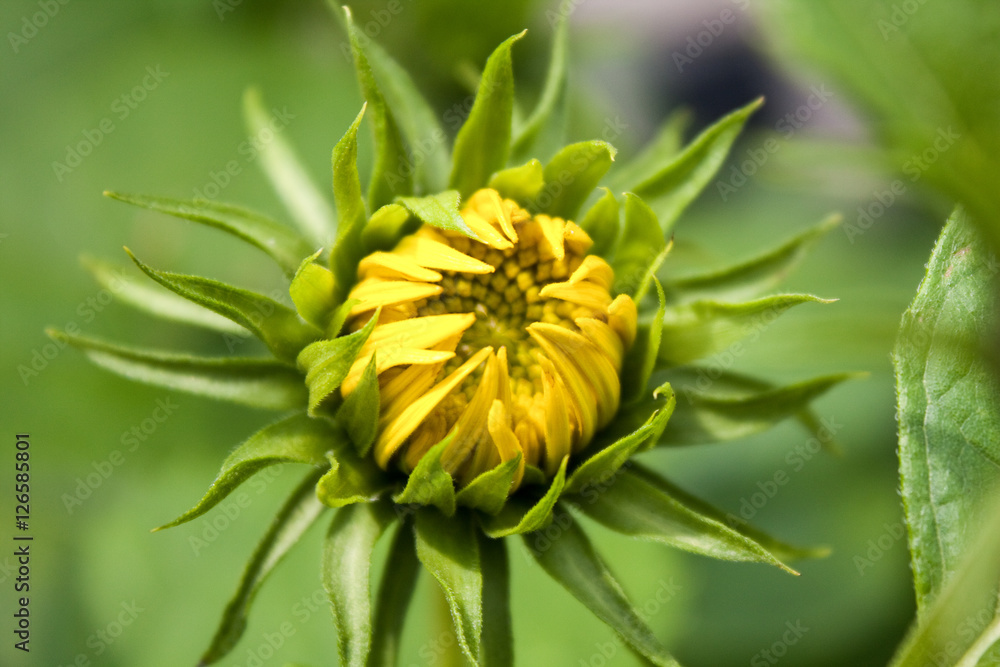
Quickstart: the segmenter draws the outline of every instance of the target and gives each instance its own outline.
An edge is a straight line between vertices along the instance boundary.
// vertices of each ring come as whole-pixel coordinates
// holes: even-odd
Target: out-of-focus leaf
[[[356,280],[358,264],[365,253],[361,243],[362,230],[368,217],[366,205],[363,198],[357,164],[357,132],[367,107],[365,105],[344,135],[334,147],[332,155],[333,188],[339,221],[337,239],[332,249],[330,258],[331,268],[335,275],[338,289],[337,300],[342,300]]]
[[[530,535],[523,536],[529,550],[545,571],[601,620],[620,634],[636,652],[651,663],[660,667],[680,667],[649,629],[626,597],[620,585],[596,552],[583,531],[577,526],[568,513],[562,513],[560,529],[555,538],[534,538]]]
[[[652,209],[639,197],[631,193],[626,193],[624,230],[612,264],[615,276],[614,289],[616,293],[634,293],[650,273],[650,267],[654,265],[667,245],[663,232]]]
[[[407,485],[401,493],[393,498],[399,504],[433,505],[450,518],[456,512],[456,498],[453,479],[441,464],[441,457],[453,440],[450,435],[431,448],[421,459],[407,480]]]
[[[390,547],[378,593],[372,639],[372,649],[369,661],[370,667],[396,667],[406,614],[412,598],[420,568],[420,563],[416,555],[413,531],[409,523],[401,522]]]
[[[514,88],[511,57],[512,44],[523,36],[523,32],[507,39],[496,49],[487,61],[471,111],[455,140],[450,186],[466,196],[485,185],[492,174],[505,166],[509,154],[511,135],[511,124],[514,101]]]
[[[155,270],[140,261],[126,248],[129,255],[140,269],[155,281],[179,295],[236,322],[258,337],[280,359],[292,362],[305,346],[321,337],[323,332],[301,320],[295,311],[269,297],[203,277],[185,275]]]
[[[745,338],[754,342],[776,318],[793,306],[811,302],[830,303],[836,301],[805,294],[780,294],[743,303],[724,303],[712,301],[699,301],[666,309],[659,360],[664,366],[676,366],[709,356],[730,347],[735,355],[742,352]]]
[[[250,606],[261,584],[289,550],[293,547],[326,508],[317,501],[313,490],[318,474],[312,472],[292,493],[273,521],[270,528],[255,550],[243,573],[236,593],[225,609],[222,620],[210,645],[201,658],[200,665],[209,665],[221,659],[233,649],[245,630]]]
[[[981,358],[981,350],[995,339],[997,281],[995,260],[982,239],[960,211],[955,213],[947,224],[931,256],[926,275],[911,306],[905,314],[893,354],[897,379],[901,485],[908,526],[918,608],[922,613],[955,572],[972,535],[977,533],[982,521],[978,509],[983,497],[997,485],[1000,462],[1000,388],[993,368]]]
[[[275,121],[282,122],[287,112],[270,112],[265,108],[259,90],[251,88],[246,90],[243,99],[245,123],[252,137],[257,139],[255,146],[259,149],[260,164],[278,195],[300,229],[318,246],[326,245],[333,236],[336,228],[336,221],[329,202],[312,181],[307,170],[275,125]],[[278,127],[283,130],[283,124]]]
[[[568,23],[566,13],[560,12],[554,26],[552,49],[548,70],[540,99],[529,117],[522,126],[512,144],[512,153],[516,160],[527,158],[530,151],[539,135],[548,123],[565,89],[568,49]]]
[[[382,207],[374,212],[362,232],[361,239],[365,253],[376,251],[388,251],[395,247],[402,237],[416,230],[420,223],[405,207],[394,203]]]
[[[337,413],[337,421],[342,425],[361,457],[366,456],[377,435],[380,407],[376,360],[377,353],[373,353],[371,360],[365,369],[357,385],[340,406]]]
[[[483,579],[483,631],[481,653],[483,667],[513,667],[514,663],[512,627],[510,605],[510,576],[506,540],[489,538],[481,533],[477,533],[479,538],[480,562]]]
[[[510,492],[512,483],[516,474],[523,455],[519,453],[516,457],[503,462],[497,466],[481,474],[474,479],[456,495],[456,502],[460,505],[480,510],[491,515],[495,515],[500,512]]]
[[[297,414],[265,427],[249,438],[233,451],[222,464],[221,470],[204,496],[193,508],[174,520],[156,529],[162,530],[188,522],[208,512],[249,478],[265,468],[282,463],[298,463],[316,466],[325,466],[327,462],[324,454],[330,448],[331,430],[322,420],[311,419],[306,414]]]
[[[543,173],[545,185],[534,201],[537,207],[546,214],[570,220],[575,219],[581,207],[613,163],[616,151],[612,145],[604,141],[595,140],[571,144],[560,150],[545,167]]]
[[[293,275],[304,258],[317,249],[293,230],[260,214],[235,206],[208,200],[183,200],[141,195],[132,195],[106,191],[104,195],[114,199],[223,230],[255,246],[272,257],[288,276]]]
[[[246,335],[245,329],[229,319],[189,301],[167,290],[152,284],[144,279],[138,280],[127,274],[124,267],[90,257],[81,257],[82,263],[103,288],[114,294],[115,298],[135,308],[157,317],[172,321],[200,327],[230,335]]]
[[[342,508],[336,513],[326,536],[323,555],[323,583],[332,604],[334,620],[337,629],[340,664],[351,667],[366,667],[372,646],[371,563],[374,549],[379,539],[396,517],[386,503],[366,503]]]
[[[292,281],[290,287],[290,295],[300,316],[321,331],[326,332],[336,307],[336,280],[331,270],[315,263],[318,253],[304,260]]]
[[[461,216],[459,206],[461,198],[458,192],[454,190],[448,190],[437,194],[419,198],[415,197],[401,197],[398,202],[422,222],[444,230],[459,232],[475,240],[481,240],[467,224]]]
[[[48,329],[48,333],[57,343],[70,344],[82,350],[92,362],[105,369],[135,381],[259,408],[282,410],[300,408],[307,396],[301,373],[283,363],[269,359],[241,358],[208,358],[160,351],[126,347],[95,339]]]
[[[458,640],[464,654],[474,664],[479,664],[480,647],[483,625],[483,584],[477,530],[471,516],[465,513],[449,518],[433,508],[420,508],[415,515],[416,548],[418,557],[424,566],[440,584],[450,609]]]
[[[496,190],[504,198],[510,198],[524,205],[534,200],[545,186],[544,167],[538,159],[531,159],[525,164],[496,172],[490,179],[488,187]]]
[[[648,385],[660,354],[665,307],[664,291],[657,280],[656,285],[659,305],[652,321],[639,327],[636,339],[632,347],[626,354],[621,375],[622,379],[622,390],[621,403],[625,405],[645,397]]]
[[[654,139],[639,155],[613,170],[610,180],[610,187],[617,192],[634,190],[636,186],[654,176],[671,163],[683,145],[683,136],[690,125],[692,118],[691,110],[683,109],[674,113],[663,123]]]
[[[313,343],[302,350],[297,359],[298,367],[306,373],[305,382],[309,392],[309,411],[311,415],[316,415],[322,402],[337,390],[347,376],[362,347],[375,327],[378,317],[377,312],[361,330],[329,340],[323,340]]]
[[[592,239],[594,243],[589,252],[604,257],[610,257],[621,231],[620,224],[620,205],[611,190],[604,188],[605,193],[585,214],[579,224]]]
[[[490,538],[502,538],[512,535],[528,533],[542,528],[551,521],[554,509],[559,498],[562,494],[566,481],[567,456],[563,458],[562,462],[545,495],[533,505],[511,501],[506,504],[500,513],[492,517],[488,517],[484,523],[484,531]]]

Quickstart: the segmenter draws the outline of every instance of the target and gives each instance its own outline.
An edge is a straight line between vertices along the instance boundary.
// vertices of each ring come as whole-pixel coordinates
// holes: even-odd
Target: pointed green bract
[[[565,90],[568,53],[568,21],[565,13],[560,13],[554,27],[553,42],[548,71],[540,99],[531,114],[522,126],[512,144],[512,153],[515,158],[523,158],[527,156],[539,135],[547,125]]]
[[[327,459],[331,468],[316,484],[316,493],[321,502],[328,506],[338,508],[359,503],[369,503],[383,498],[392,486],[391,482],[371,458],[359,456],[344,432],[334,428],[328,441]]]
[[[336,418],[351,440],[360,456],[367,456],[377,434],[380,408],[379,399],[379,385],[377,375],[376,351],[372,357],[356,387],[344,400],[337,412]]]
[[[830,303],[834,301],[807,294],[780,294],[748,302],[734,304],[711,301],[700,301],[689,304],[667,308],[663,329],[663,340],[660,348],[659,361],[664,367],[677,366],[708,356],[732,346],[734,351],[743,349],[742,339],[749,338],[755,340],[783,313],[791,307],[805,303]]]
[[[244,327],[262,341],[280,359],[292,362],[305,346],[321,337],[322,332],[314,327],[302,322],[295,311],[269,297],[206,278],[158,271],[142,263],[126,248],[129,255],[140,269],[155,281],[181,296],[230,319]]]
[[[728,115],[704,131],[673,160],[651,176],[633,187],[635,194],[648,200],[657,213],[664,232],[669,232],[681,213],[701,192],[714,176],[725,160],[733,143],[742,130],[747,118],[764,103],[761,98]]]
[[[357,266],[365,253],[361,243],[361,234],[368,216],[366,205],[362,194],[357,165],[357,131],[367,108],[365,104],[345,134],[335,146],[332,154],[333,188],[339,222],[337,239],[331,252],[331,268],[335,275],[338,288],[337,300],[343,300],[351,286],[357,281]]]
[[[200,665],[209,665],[219,660],[231,651],[246,629],[248,611],[258,589],[269,574],[288,551],[292,548],[326,508],[316,500],[313,489],[318,475],[314,473],[307,476],[293,492],[273,521],[270,528],[255,550],[241,578],[237,592],[225,609],[222,620],[210,645],[201,658]]]
[[[289,292],[296,309],[301,317],[321,331],[326,332],[337,305],[335,300],[336,282],[334,274],[328,269],[314,262],[320,253],[318,252],[302,262],[291,283]]]
[[[514,93],[511,53],[512,44],[523,36],[523,32],[509,38],[496,49],[487,61],[472,110],[455,139],[450,186],[466,196],[485,185],[492,174],[504,168],[509,154]]]
[[[496,515],[501,511],[510,493],[512,483],[523,455],[519,452],[516,457],[502,463],[478,476],[456,494],[456,500],[457,504],[479,510],[491,515]]]
[[[621,374],[622,382],[622,392],[621,401],[623,405],[642,399],[646,394],[647,387],[660,355],[665,307],[665,297],[661,285],[654,279],[658,297],[659,305],[652,321],[639,327],[634,344],[626,354]]]
[[[289,115],[286,108],[282,113],[275,110],[269,112],[264,106],[259,90],[250,87],[244,94],[244,117],[250,136],[258,140],[254,145],[259,151],[260,165],[297,226],[318,246],[327,245],[334,234],[336,223],[330,204],[313,183],[306,168],[279,131],[275,129],[275,121],[281,121]]]
[[[497,516],[488,518],[484,525],[484,531],[490,538],[500,538],[512,535],[529,533],[544,527],[551,521],[556,504],[563,492],[566,482],[566,473],[569,457],[565,456],[545,495],[533,505],[526,505],[519,503],[508,503]]]
[[[305,383],[309,392],[308,408],[310,415],[317,415],[321,404],[337,390],[346,378],[361,349],[374,329],[378,319],[378,311],[362,329],[356,332],[329,340],[318,341],[304,348],[298,356],[297,361],[298,367],[306,374]]]
[[[621,587],[582,531],[568,513],[561,515],[560,530],[554,538],[545,534],[525,535],[524,540],[533,556],[546,572],[600,619],[620,634],[634,650],[651,663],[660,667],[680,667],[649,629],[626,597]]]
[[[368,503],[344,507],[336,513],[326,536],[323,553],[323,583],[331,602],[338,639],[340,663],[346,667],[366,667],[372,645],[371,578],[371,563],[373,551],[379,539],[396,517],[387,503]]]
[[[534,200],[537,208],[547,214],[568,220],[575,219],[582,206],[612,165],[616,154],[615,148],[605,141],[596,140],[571,144],[560,150],[545,167],[543,174],[546,185]]]
[[[545,186],[544,167],[538,159],[531,159],[525,164],[496,172],[490,179],[488,187],[496,190],[502,197],[525,203],[533,201]]]
[[[220,472],[202,499],[193,508],[176,519],[156,529],[162,530],[188,522],[208,512],[249,478],[265,468],[282,463],[297,463],[315,466],[326,466],[325,452],[330,448],[331,429],[324,422],[310,418],[304,414],[297,414],[267,426],[246,440],[229,455],[223,464]]]
[[[593,245],[588,253],[610,258],[620,234],[620,207],[618,201],[610,189],[603,188],[605,193],[585,214],[578,224],[593,239]]]
[[[428,505],[436,507],[447,516],[454,516],[456,509],[456,497],[453,478],[443,467],[440,459],[453,440],[451,435],[433,447],[422,457],[414,470],[410,474],[405,487],[401,493],[394,497],[394,501],[399,504],[411,504]]]
[[[86,256],[81,258],[81,262],[103,288],[114,294],[116,299],[137,309],[159,318],[203,328],[229,335],[246,335],[245,329],[229,319],[202,307],[145,280],[135,280],[126,273],[125,267]]]
[[[372,638],[372,648],[368,663],[368,667],[396,667],[401,643],[406,613],[411,602],[420,568],[420,563],[416,555],[412,525],[401,521],[390,547],[378,593]]]
[[[615,273],[615,292],[632,294],[638,290],[650,274],[650,267],[653,266],[666,248],[667,244],[655,213],[641,198],[631,193],[626,193],[625,212],[625,224],[621,239],[611,264]]]
[[[382,207],[374,212],[362,231],[361,240],[365,253],[391,250],[406,235],[414,232],[419,226],[419,222],[405,207],[394,203]]]
[[[483,627],[483,576],[481,568],[477,531],[470,515],[464,512],[452,518],[447,518],[435,508],[421,508],[415,513],[416,555],[441,586],[450,609],[458,640],[464,654],[474,664],[479,664],[480,643]]]
[[[396,196],[413,194],[413,165],[407,153],[393,114],[387,104],[369,63],[361,41],[369,39],[355,25],[349,8],[343,7],[356,72],[363,96],[369,105],[373,123],[376,155],[368,193],[368,203],[371,210],[375,210],[393,201]]]
[[[700,300],[714,300],[737,301],[756,297],[778,285],[803,259],[810,246],[840,224],[842,219],[840,215],[832,215],[813,227],[798,235],[774,250],[746,262],[716,272],[667,281],[665,285],[672,300],[684,303]]]
[[[621,167],[614,170],[610,180],[610,186],[616,191],[632,191],[641,183],[645,182],[670,165],[683,145],[683,136],[690,125],[693,114],[686,108],[672,114],[661,126],[656,136],[638,156],[628,161]]]
[[[513,667],[514,663],[512,626],[510,606],[510,571],[506,544],[505,540],[493,540],[478,532],[481,570],[483,574],[483,630],[481,654],[483,667]]]
[[[132,195],[106,191],[104,195],[114,199],[223,230],[257,247],[272,257],[288,276],[294,275],[303,258],[311,254],[316,248],[293,230],[260,214],[238,207],[209,200],[183,200],[141,195]]]
[[[424,197],[405,197],[399,198],[398,202],[420,221],[443,230],[459,232],[474,240],[482,241],[465,222],[460,213],[460,204],[461,198],[457,190],[448,190],[437,194]]]
[[[130,380],[264,409],[285,410],[300,408],[307,397],[301,374],[284,363],[269,359],[241,358],[209,358],[161,351],[127,347],[91,338],[49,330],[48,335],[58,342],[70,344],[82,350],[93,363]]]

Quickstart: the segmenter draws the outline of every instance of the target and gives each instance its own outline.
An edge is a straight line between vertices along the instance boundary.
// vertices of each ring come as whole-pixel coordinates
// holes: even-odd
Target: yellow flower
[[[511,490],[518,488],[527,465],[538,467],[551,477],[566,457],[584,448],[618,411],[622,357],[636,336],[637,309],[629,295],[612,298],[613,270],[603,258],[586,254],[593,241],[576,223],[544,215],[535,216],[490,188],[471,195],[460,216],[479,239],[426,225],[401,240],[391,252],[373,252],[359,263],[358,282],[348,297],[357,301],[350,313],[349,328],[359,330],[378,312],[378,322],[340,389],[345,397],[353,391],[374,354],[380,387],[380,424],[373,457],[383,470],[395,462],[409,473],[432,446],[452,436],[440,462],[461,487],[502,462],[522,456]]]

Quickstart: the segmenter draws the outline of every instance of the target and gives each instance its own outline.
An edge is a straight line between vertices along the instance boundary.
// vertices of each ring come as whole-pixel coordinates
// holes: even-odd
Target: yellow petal
[[[548,359],[542,359],[542,372],[545,409],[545,444],[544,463],[547,474],[554,476],[564,456],[569,454],[572,448],[572,433],[570,423],[570,415],[563,387],[556,370]]]
[[[610,358],[616,370],[621,371],[624,355],[624,342],[608,324],[596,318],[584,318],[574,319],[575,323],[588,338]]]
[[[454,476],[461,477],[460,483],[466,483],[482,472],[491,468],[490,457],[492,447],[484,446],[489,408],[496,397],[498,368],[498,361],[495,355],[489,354],[483,375],[475,392],[453,428],[454,436],[451,443],[442,455],[441,462],[443,467]]]
[[[434,284],[372,278],[368,278],[357,284],[351,291],[349,297],[361,301],[350,310],[351,316],[370,311],[378,307],[416,301],[440,294],[443,289],[438,285]]]
[[[619,336],[622,340],[626,349],[630,348],[635,341],[637,330],[638,315],[636,306],[633,300],[627,295],[622,294],[615,298],[608,307],[608,324]]]
[[[573,254],[584,255],[593,245],[593,240],[583,229],[573,222],[566,222],[566,226],[564,234],[565,244]]]
[[[559,299],[582,306],[603,313],[612,301],[607,289],[597,284],[590,282],[582,282],[575,284],[568,282],[549,283],[539,291],[539,295],[543,298],[550,298]]]
[[[535,220],[539,223],[544,241],[543,243],[539,244],[540,255],[545,259],[549,259],[554,258],[561,261],[565,256],[564,236],[566,223],[562,218],[552,218],[546,215],[536,215]],[[548,250],[548,256],[545,255]]]
[[[513,243],[518,243],[518,236],[515,230],[510,212],[497,191],[492,189],[485,189],[477,192],[470,202],[475,201],[474,205],[490,219],[494,219],[508,239]]]
[[[587,255],[579,266],[568,279],[569,283],[574,285],[584,281],[588,281],[599,285],[606,290],[610,290],[614,281],[614,272],[611,266],[603,259],[596,255]]]
[[[411,366],[403,370],[383,384],[380,390],[380,422],[388,422],[396,418],[411,404],[432,387],[443,364],[435,366]]]
[[[446,244],[430,238],[419,236],[410,236],[403,239],[393,252],[411,258],[420,266],[433,269],[478,274],[492,273],[495,269],[493,266],[462,253]]]
[[[480,215],[477,211],[470,209],[466,209],[462,211],[462,216],[466,223],[476,234],[480,238],[490,246],[497,249],[506,249],[513,248],[513,244],[501,234],[497,230],[488,220]]]
[[[442,275],[435,271],[422,267],[412,259],[397,253],[375,252],[361,260],[358,267],[359,275],[365,278],[377,278],[396,279],[401,278],[407,280],[425,282],[437,282],[442,279]]]
[[[476,316],[471,313],[454,313],[456,314],[433,315],[415,318],[404,321],[377,325],[359,354],[365,355],[377,347],[394,344],[418,348],[430,348],[453,336],[459,336],[475,322]]]
[[[520,454],[522,455],[513,479],[510,492],[516,491],[519,487],[523,478],[526,463],[521,445],[510,426],[510,419],[502,400],[494,400],[489,412],[488,421],[488,429],[496,448],[498,454],[501,461],[505,462],[515,458]]]

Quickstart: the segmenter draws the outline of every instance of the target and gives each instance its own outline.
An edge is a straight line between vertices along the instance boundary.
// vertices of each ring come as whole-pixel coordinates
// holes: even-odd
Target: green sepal
[[[565,456],[562,461],[558,470],[544,496],[533,505],[526,503],[519,499],[511,499],[496,516],[483,518],[483,530],[490,538],[500,538],[512,535],[528,533],[544,528],[551,522],[556,503],[562,494],[566,483],[566,473],[569,457]]]
[[[654,391],[654,398],[659,404],[642,426],[598,451],[580,465],[572,474],[566,484],[564,495],[587,495],[611,482],[634,454],[652,447],[658,443],[676,407],[676,397],[671,386],[667,384]]]
[[[298,367],[306,374],[305,383],[309,392],[308,410],[310,415],[318,416],[321,404],[337,390],[346,378],[361,350],[376,325],[379,315],[378,310],[363,328],[359,331],[332,339],[318,341],[305,347],[297,357]]]
[[[522,454],[518,453],[516,457],[501,463],[497,466],[480,474],[456,494],[456,501],[457,505],[465,506],[482,511],[490,515],[496,515],[501,511],[510,493],[513,481],[522,458]]]
[[[346,5],[343,9],[356,72],[362,94],[370,108],[372,117],[376,152],[368,194],[368,203],[371,210],[375,210],[393,201],[394,197],[409,195],[413,193],[413,166],[408,155],[393,114],[387,104],[361,44],[369,38],[359,31],[353,21],[350,9]]]
[[[620,205],[612,191],[606,188],[602,188],[605,193],[584,215],[578,225],[593,239],[593,245],[588,252],[607,258],[611,257],[611,253],[615,250],[615,246],[621,231],[620,218]]]
[[[330,464],[330,469],[318,482],[316,486],[317,497],[326,505],[333,507],[342,507],[358,503],[367,503],[375,501],[385,496],[391,487],[391,482],[384,472],[368,457],[360,457],[344,431],[332,428],[326,457]]]
[[[545,186],[544,173],[544,167],[538,159],[531,159],[527,163],[496,172],[490,179],[488,187],[494,189],[504,198],[512,199],[524,206],[535,199]]]
[[[700,358],[707,357],[731,346],[735,352],[742,349],[742,339],[749,337],[756,339],[775,319],[791,307],[805,303],[832,303],[837,300],[830,300],[807,294],[779,294],[743,303],[725,303],[713,301],[701,301],[667,308],[663,327],[659,363],[665,367],[682,365]]]
[[[636,340],[625,355],[621,375],[622,381],[621,404],[627,405],[644,397],[651,377],[658,361],[663,340],[663,323],[666,310],[665,295],[660,283],[654,279],[659,303],[656,313],[649,323],[641,323],[637,330]]]
[[[261,137],[265,132],[272,138],[255,144],[260,159],[259,164],[296,224],[317,246],[327,245],[336,230],[335,216],[328,201],[311,180],[308,170],[279,131],[275,131],[271,126],[274,117],[265,109],[259,91],[253,87],[244,92],[243,103],[244,118],[250,137]]]
[[[614,292],[619,293],[637,293],[650,274],[650,268],[657,262],[667,247],[667,243],[653,210],[639,197],[632,193],[625,193],[625,221],[623,233],[611,264],[615,275]]]
[[[294,230],[260,214],[240,207],[208,200],[180,200],[162,197],[123,194],[106,190],[104,195],[117,200],[219,229],[229,233],[253,245],[268,254],[288,276],[293,276],[303,258],[311,254],[316,248]]]
[[[539,135],[545,128],[565,91],[568,54],[568,27],[567,12],[559,12],[555,22],[551,56],[545,82],[537,104],[518,132],[512,143],[512,153],[515,159],[523,159],[529,154]]]
[[[625,162],[623,167],[615,169],[610,179],[610,187],[616,191],[632,191],[640,184],[650,179],[670,164],[682,147],[684,134],[690,126],[693,116],[689,109],[682,109],[673,113],[660,127],[656,136],[639,155]]]
[[[561,149],[545,166],[543,175],[546,184],[535,200],[536,207],[544,213],[569,220],[575,219],[581,207],[607,172],[613,162],[617,151],[611,144],[600,140],[595,140],[571,144]]]
[[[379,539],[396,518],[386,502],[353,505],[344,507],[335,514],[327,533],[324,545],[322,562],[323,584],[331,603],[338,640],[340,663],[346,667],[366,667],[372,645],[371,564],[374,549]]]
[[[392,498],[397,504],[433,505],[447,516],[454,516],[456,509],[456,497],[453,478],[444,468],[440,461],[443,454],[453,441],[453,435],[449,435],[430,449],[420,460],[408,479],[404,490]]]
[[[725,160],[733,143],[750,115],[763,104],[763,98],[759,98],[742,108],[726,116],[705,130],[668,164],[632,188],[635,194],[648,200],[657,212],[663,232],[669,233],[680,214],[701,192],[714,176]]]
[[[139,261],[127,247],[126,251],[138,267],[151,278],[180,296],[230,319],[245,328],[266,344],[276,357],[285,361],[293,361],[304,347],[322,336],[320,330],[302,321],[294,310],[266,296],[203,277],[179,274],[155,270]]]
[[[514,88],[511,55],[512,44],[523,36],[523,32],[509,38],[500,45],[489,58],[484,69],[474,103],[468,117],[456,137],[453,154],[453,165],[450,180],[450,187],[457,190],[464,196],[469,195],[486,184],[492,174],[504,168],[509,154],[511,135],[511,126],[514,102]]]
[[[634,471],[639,465],[632,463],[629,470],[621,471],[612,484],[603,485],[597,494],[587,502],[580,503],[576,506],[587,515],[610,529],[625,535],[656,541],[690,552],[724,560],[768,563],[793,574],[797,574],[762,546],[715,516],[709,516],[686,504],[670,484],[650,473],[640,475]]]
[[[303,261],[290,284],[290,296],[300,316],[306,321],[326,333],[337,304],[335,299],[336,287],[336,279],[330,270],[314,262],[322,252],[318,251]]]
[[[483,579],[483,625],[481,651],[481,666],[486,667],[513,667],[514,663],[512,623],[510,605],[510,572],[506,542],[502,539],[495,540],[487,537],[482,532],[477,532],[479,540],[480,566]]]
[[[51,330],[46,331],[57,343],[70,344],[82,350],[92,362],[101,367],[131,380],[175,390],[263,409],[284,410],[301,408],[307,396],[300,372],[281,362],[269,359],[222,357],[210,358],[153,350],[126,347],[92,338]]]
[[[126,273],[126,267],[87,256],[81,256],[81,263],[92,275],[101,286],[114,294],[116,300],[154,316],[171,321],[200,327],[228,335],[246,335],[246,330],[231,320],[179,296],[172,292],[152,284],[145,280],[137,281]]]
[[[363,229],[361,237],[362,245],[366,253],[377,251],[387,251],[393,249],[404,236],[416,231],[420,223],[406,208],[396,203],[392,203],[382,207],[374,212]]]
[[[375,440],[378,430],[380,407],[376,357],[378,352],[374,352],[355,389],[346,397],[336,413],[336,420],[344,429],[360,456],[366,456]]]
[[[248,611],[259,588],[268,575],[326,508],[316,500],[313,489],[318,473],[309,473],[289,497],[276,516],[267,532],[256,548],[243,573],[236,593],[226,607],[220,624],[208,648],[201,658],[199,665],[209,665],[221,659],[233,649],[246,629]]]
[[[564,508],[560,515],[559,530],[553,538],[548,533],[523,536],[529,551],[545,571],[601,620],[621,635],[632,649],[651,663],[660,667],[680,667],[649,629],[625,595],[621,587],[570,514]]]
[[[264,427],[237,447],[224,461],[220,471],[204,496],[194,507],[174,520],[155,529],[159,531],[186,523],[208,512],[248,479],[265,468],[282,463],[296,463],[325,467],[327,462],[325,452],[330,448],[331,428],[320,420],[313,419],[304,414],[296,414]]]
[[[362,194],[357,165],[357,132],[367,107],[366,103],[343,136],[334,147],[332,154],[332,177],[334,197],[339,221],[337,238],[331,252],[330,267],[334,273],[338,287],[337,300],[344,300],[349,289],[356,281],[358,264],[365,254],[361,241],[363,229],[368,218],[367,208]]]
[[[335,309],[331,317],[327,332],[327,337],[332,339],[340,335],[344,325],[350,316],[351,312],[355,306],[361,303],[361,300],[354,298],[348,298]]]
[[[776,249],[747,261],[715,272],[665,281],[665,287],[672,302],[687,303],[698,300],[719,300],[733,302],[756,297],[778,285],[804,258],[810,246],[842,222],[841,215],[832,215],[821,222],[791,239]]]
[[[396,667],[401,644],[406,614],[412,599],[420,569],[420,563],[416,554],[412,526],[405,521],[401,521],[390,546],[379,587],[368,667]],[[400,508],[396,507],[397,514]]]
[[[404,207],[413,215],[422,222],[443,230],[458,232],[474,240],[482,241],[465,222],[461,216],[459,206],[461,198],[457,190],[448,190],[440,193],[423,197],[400,197],[397,202]]]
[[[476,525],[469,513],[463,512],[454,517],[446,517],[434,508],[418,508],[415,514],[416,549],[419,560],[437,581],[441,587],[449,607],[455,628],[455,633],[463,653],[475,665],[479,665],[480,647],[483,625],[482,607],[483,582]]]

